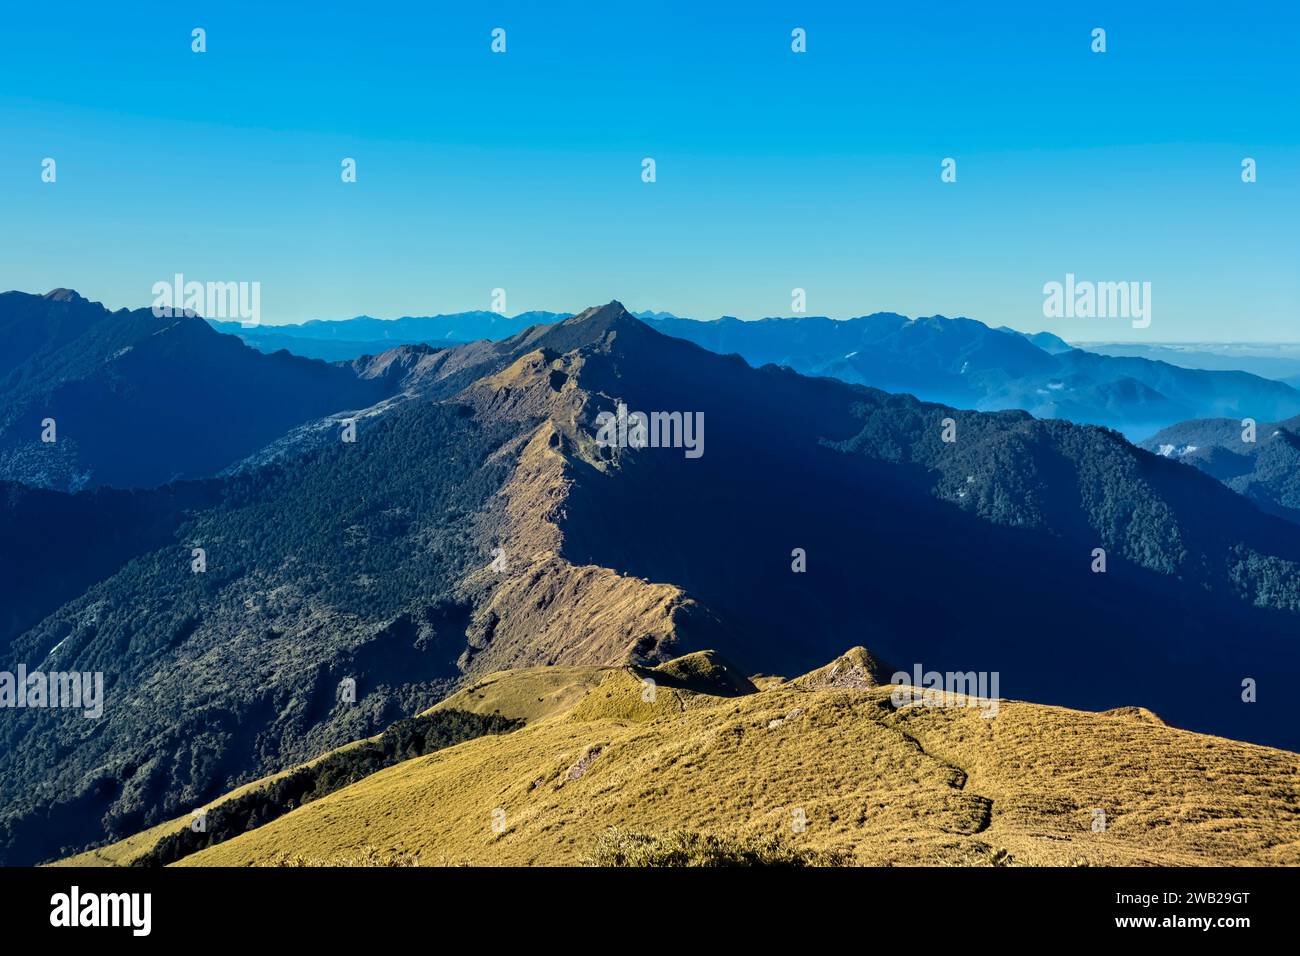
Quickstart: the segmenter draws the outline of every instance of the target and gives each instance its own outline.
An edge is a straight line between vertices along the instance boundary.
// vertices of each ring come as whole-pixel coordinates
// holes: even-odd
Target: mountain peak
[[[592,306],[565,320],[562,324],[575,326],[580,325],[589,326],[612,327],[617,323],[628,321],[639,322],[618,300],[612,300],[603,306]]]
[[[548,347],[562,354],[606,341],[611,334],[634,338],[642,334],[654,334],[650,326],[634,316],[616,299],[604,305],[593,306],[557,323],[532,327],[510,341],[532,348]]]
[[[41,298],[49,301],[62,302],[83,302],[87,300],[74,290],[65,288],[57,288],[45,294]]]

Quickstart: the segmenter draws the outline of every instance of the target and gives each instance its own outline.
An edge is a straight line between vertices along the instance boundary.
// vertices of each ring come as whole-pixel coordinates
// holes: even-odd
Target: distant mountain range
[[[1077,349],[1051,333],[1025,334],[963,318],[930,317],[914,319],[886,312],[842,321],[812,316],[744,321],[728,317],[713,321],[692,320],[648,311],[637,316],[664,333],[686,339],[720,354],[738,354],[752,365],[778,364],[809,375],[822,375],[975,410],[1023,409],[1038,417],[1104,425],[1139,440],[1164,427],[1190,418],[1249,415],[1264,420],[1300,415],[1300,392],[1286,383],[1233,368],[1227,356],[1219,368],[1189,368],[1174,347],[1147,348],[1143,354],[1128,354],[1134,347],[1106,347],[1116,354]],[[512,319],[486,311],[387,321],[368,318],[244,329],[233,323],[215,324],[262,350],[286,349],[296,354],[338,360],[379,352],[394,344],[446,344],[507,337],[530,325],[564,318],[556,313],[525,313]],[[1259,367],[1285,371],[1284,360],[1258,360]]]
[[[283,349],[297,355],[331,361],[347,361],[366,355],[376,355],[399,345],[424,344],[443,346],[482,340],[500,340],[516,334],[531,326],[552,323],[568,315],[538,311],[521,313],[512,317],[489,311],[472,311],[453,314],[383,320],[365,316],[339,321],[316,320],[294,325],[246,327],[235,321],[210,321],[214,329],[238,337],[261,352],[273,352]]]
[[[1150,344],[1130,343],[1077,343],[1079,347],[1089,351],[1112,356],[1146,358],[1188,368],[1212,370],[1237,370],[1284,382],[1294,387],[1300,385],[1300,343],[1154,343]]]
[[[1262,419],[1300,415],[1300,392],[1285,384],[1242,372],[1187,369],[1150,359],[1114,357],[1076,349],[1049,333],[1026,335],[1007,329],[994,329],[970,319],[937,317],[910,319],[889,312],[840,321],[814,317],[747,322],[726,318],[711,323],[679,319],[653,323],[662,331],[719,352],[741,354],[750,364],[785,364],[805,374],[824,375],[965,408],[984,410],[1024,409],[1037,417],[1108,426],[1138,440],[1165,426],[1192,417],[1253,414]]]
[[[1043,350],[1023,337],[961,320],[858,319],[859,326],[816,320],[708,324],[656,319],[682,333],[745,337],[757,366],[659,331],[612,303],[496,341],[440,348],[415,343],[341,365],[258,353],[197,323],[153,323],[146,338],[139,313],[105,314],[71,294],[23,298],[26,377],[36,384],[22,414],[39,417],[48,395],[64,400],[60,437],[85,440],[81,415],[100,408],[114,439],[102,459],[78,449],[77,466],[110,473],[117,458],[139,457],[157,471],[171,448],[222,448],[188,468],[221,473],[144,492],[0,490],[0,568],[35,567],[0,584],[10,616],[5,659],[30,669],[101,671],[105,676],[105,716],[15,708],[0,709],[0,861],[39,861],[162,823],[253,779],[369,736],[505,668],[661,664],[682,654],[712,648],[747,674],[800,674],[861,643],[898,667],[999,672],[1004,696],[1096,710],[1141,703],[1174,725],[1282,747],[1300,747],[1286,688],[1300,680],[1300,535],[1206,475],[1136,448],[1111,431],[1012,412],[967,411],[763,363],[794,333],[812,353],[852,331],[882,343],[871,374],[933,377],[954,389],[1005,367],[1032,378],[1065,355],[1085,369],[1116,359]],[[703,455],[689,458],[680,447],[614,447],[596,441],[601,414],[631,410],[703,415]],[[250,415],[275,409],[277,399],[294,403],[265,441],[222,402]],[[209,387],[219,396],[180,409],[189,430],[150,431],[154,417]],[[88,334],[95,345],[60,378],[53,358]],[[69,382],[100,385],[94,403],[62,399]],[[1242,680],[1260,681],[1259,702],[1242,703]],[[76,547],[77,528],[94,528],[96,547]],[[355,681],[356,704],[339,698],[342,681]],[[114,352],[129,345],[139,357],[124,367]],[[122,321],[121,338],[100,325]]]

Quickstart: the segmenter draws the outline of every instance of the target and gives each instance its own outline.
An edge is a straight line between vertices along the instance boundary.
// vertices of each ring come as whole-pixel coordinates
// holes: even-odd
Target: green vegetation
[[[14,641],[9,659],[32,668],[74,661],[79,670],[104,672],[105,714],[93,723],[73,713],[6,709],[0,719],[0,862],[34,863],[133,833],[187,812],[240,784],[289,767],[426,709],[446,694],[460,674],[455,661],[464,649],[470,606],[456,588],[469,571],[491,560],[478,515],[510,474],[512,458],[501,452],[515,428],[481,423],[462,405],[427,404],[358,426],[357,443],[331,442],[300,459],[284,461],[222,482],[220,502],[182,523],[171,544],[136,557]],[[356,680],[356,704],[340,703],[338,687],[344,677]],[[191,573],[191,547],[206,549],[207,571]]]
[[[136,866],[162,866],[265,824],[290,811],[358,781],[383,768],[487,734],[506,733],[522,724],[496,715],[486,716],[442,709],[413,719],[398,721],[376,739],[336,751],[319,760],[272,779],[266,785],[219,804],[206,814],[205,825],[200,833],[189,827],[164,837],[151,850],[133,861]],[[370,865],[398,865],[387,863]]]

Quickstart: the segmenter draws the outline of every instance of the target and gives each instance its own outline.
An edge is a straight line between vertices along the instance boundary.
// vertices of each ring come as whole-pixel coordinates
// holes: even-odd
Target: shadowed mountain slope
[[[1004,688],[1032,688],[1036,698],[1098,709],[1117,704],[1120,690],[1140,674],[1151,706],[1181,725],[1293,745],[1280,712],[1240,702],[1241,679],[1296,668],[1295,644],[1286,636],[1299,605],[1296,534],[1205,479],[1195,480],[1104,430],[1033,420],[1023,413],[969,414],[768,367],[758,370],[653,336],[642,324],[624,317],[606,324],[603,344],[585,352],[577,378],[607,411],[620,399],[632,409],[702,411],[707,451],[694,461],[672,449],[628,449],[597,465],[577,464],[562,531],[571,558],[679,585],[725,623],[718,649],[749,670],[801,671],[830,656],[836,645],[857,637],[900,667],[913,662],[1001,672]],[[1091,573],[1093,549],[1107,551],[1107,573]],[[808,572],[791,572],[792,550],[806,551]],[[943,418],[954,420],[957,441],[942,442]]]
[[[11,640],[95,583],[107,577],[133,557],[170,542],[187,514],[211,505],[218,499],[215,483],[178,483],[141,492],[103,488],[72,495],[0,480],[0,540],[8,544],[0,549],[0,573],[5,599],[0,608],[0,652],[7,651]]]
[[[1248,424],[1238,419],[1206,419],[1183,422],[1161,431],[1143,443],[1143,447],[1162,456],[1196,467],[1252,501],[1261,509],[1300,524],[1300,420],[1299,416],[1281,422]]]
[[[161,319],[147,309],[112,312],[65,289],[41,296],[12,292],[0,294],[0,334],[6,345],[0,375],[0,478],[64,491],[97,486],[152,487],[172,480],[208,476],[281,436],[289,427],[334,411],[371,405],[385,395],[386,382],[360,379],[349,369],[278,352],[267,356],[214,329],[193,314]],[[43,441],[48,419],[55,421],[54,442]]]

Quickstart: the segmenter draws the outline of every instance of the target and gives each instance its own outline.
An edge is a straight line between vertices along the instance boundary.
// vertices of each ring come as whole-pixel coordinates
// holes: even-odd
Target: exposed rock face
[[[892,670],[881,662],[864,647],[858,646],[851,649],[830,664],[795,679],[792,683],[803,688],[812,689],[829,688],[866,689],[889,684]]]
[[[1138,706],[1124,706],[1107,710],[1101,713],[1107,716],[1111,716],[1164,726],[1165,722],[1156,714],[1146,708]]]

